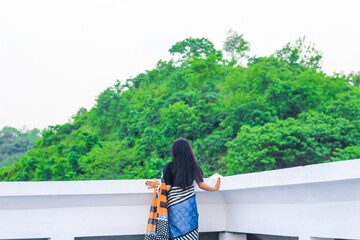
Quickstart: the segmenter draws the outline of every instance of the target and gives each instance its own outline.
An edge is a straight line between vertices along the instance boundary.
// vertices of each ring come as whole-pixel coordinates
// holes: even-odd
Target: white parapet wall
[[[241,233],[238,239],[243,239],[246,233],[296,237],[300,239],[360,239],[360,160],[343,161],[278,170],[223,177],[220,192],[205,192],[197,189],[197,198],[200,217],[200,232],[226,232],[221,234],[221,239],[236,239],[236,233]],[[0,182],[0,239],[35,239],[70,240],[76,237],[133,235],[144,234],[146,227],[152,193],[144,184],[145,180],[106,180],[100,181],[36,182]]]

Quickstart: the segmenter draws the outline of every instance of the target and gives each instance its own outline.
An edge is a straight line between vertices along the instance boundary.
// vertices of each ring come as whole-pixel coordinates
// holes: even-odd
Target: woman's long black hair
[[[196,158],[191,145],[185,138],[179,138],[173,142],[171,148],[173,168],[173,172],[174,182],[178,183],[180,187],[185,188],[190,186],[193,184],[194,180],[198,181],[202,180],[203,176],[203,172],[201,168],[199,163]]]

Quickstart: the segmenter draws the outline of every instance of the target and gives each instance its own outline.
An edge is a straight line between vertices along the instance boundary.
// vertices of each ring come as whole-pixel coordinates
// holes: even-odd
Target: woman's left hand
[[[145,185],[149,186],[148,187],[148,189],[154,188],[160,183],[156,180],[158,179],[153,178],[155,179],[153,179],[154,181],[149,180],[145,182]]]
[[[220,187],[221,181],[220,176],[217,180],[217,181],[214,187],[216,192],[217,191],[218,191]]]

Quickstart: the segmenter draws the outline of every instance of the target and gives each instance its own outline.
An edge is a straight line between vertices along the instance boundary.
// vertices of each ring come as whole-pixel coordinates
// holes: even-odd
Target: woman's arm
[[[146,181],[145,184],[146,185],[148,186],[148,189],[155,188],[159,182],[158,183],[157,179],[154,178],[153,180],[155,181]]]
[[[145,184],[146,185],[148,186],[148,189],[155,188],[159,182],[158,183],[157,179],[154,178],[154,181],[146,181]],[[166,185],[166,190],[169,191],[170,191],[171,187],[171,185]]]
[[[198,185],[201,189],[208,191],[218,191],[220,187],[220,183],[221,183],[220,177],[219,177],[214,187],[212,187],[208,185],[203,182],[199,182]]]

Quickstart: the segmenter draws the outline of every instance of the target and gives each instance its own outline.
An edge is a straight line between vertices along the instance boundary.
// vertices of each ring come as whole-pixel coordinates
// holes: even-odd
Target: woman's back
[[[167,194],[167,202],[165,206],[167,206],[169,231],[170,239],[177,240],[184,239],[197,240],[199,235],[198,232],[198,214],[196,202],[196,198],[194,188],[194,181],[198,184],[200,188],[210,191],[217,191],[220,186],[220,178],[215,187],[210,187],[203,182],[203,172],[195,156],[192,148],[189,142],[185,138],[181,138],[174,141],[171,147],[172,161],[166,164],[163,170],[163,174],[162,181],[164,181],[166,186],[166,190],[164,189],[160,194]],[[145,184],[152,187],[156,187],[157,181],[147,181]],[[161,231],[161,226],[158,230]]]
[[[169,162],[164,166],[165,172],[163,178],[164,178],[166,185],[170,185],[173,187],[180,187],[185,189],[190,187],[193,186],[193,182],[195,181],[196,183],[203,182],[203,178],[201,174],[197,173],[197,174],[192,173],[191,175],[194,178],[190,185],[185,186],[182,184],[184,180],[181,177],[183,176],[176,171],[184,171],[180,169],[177,169],[174,163],[175,162]]]
[[[171,147],[172,159],[171,163],[167,164],[167,168],[170,168],[166,175],[167,178],[171,184],[166,185],[172,185],[181,187],[185,189],[193,184],[194,180],[197,182],[201,182],[203,177],[203,172],[198,161],[197,160],[190,143],[184,138],[179,138],[173,142]]]

